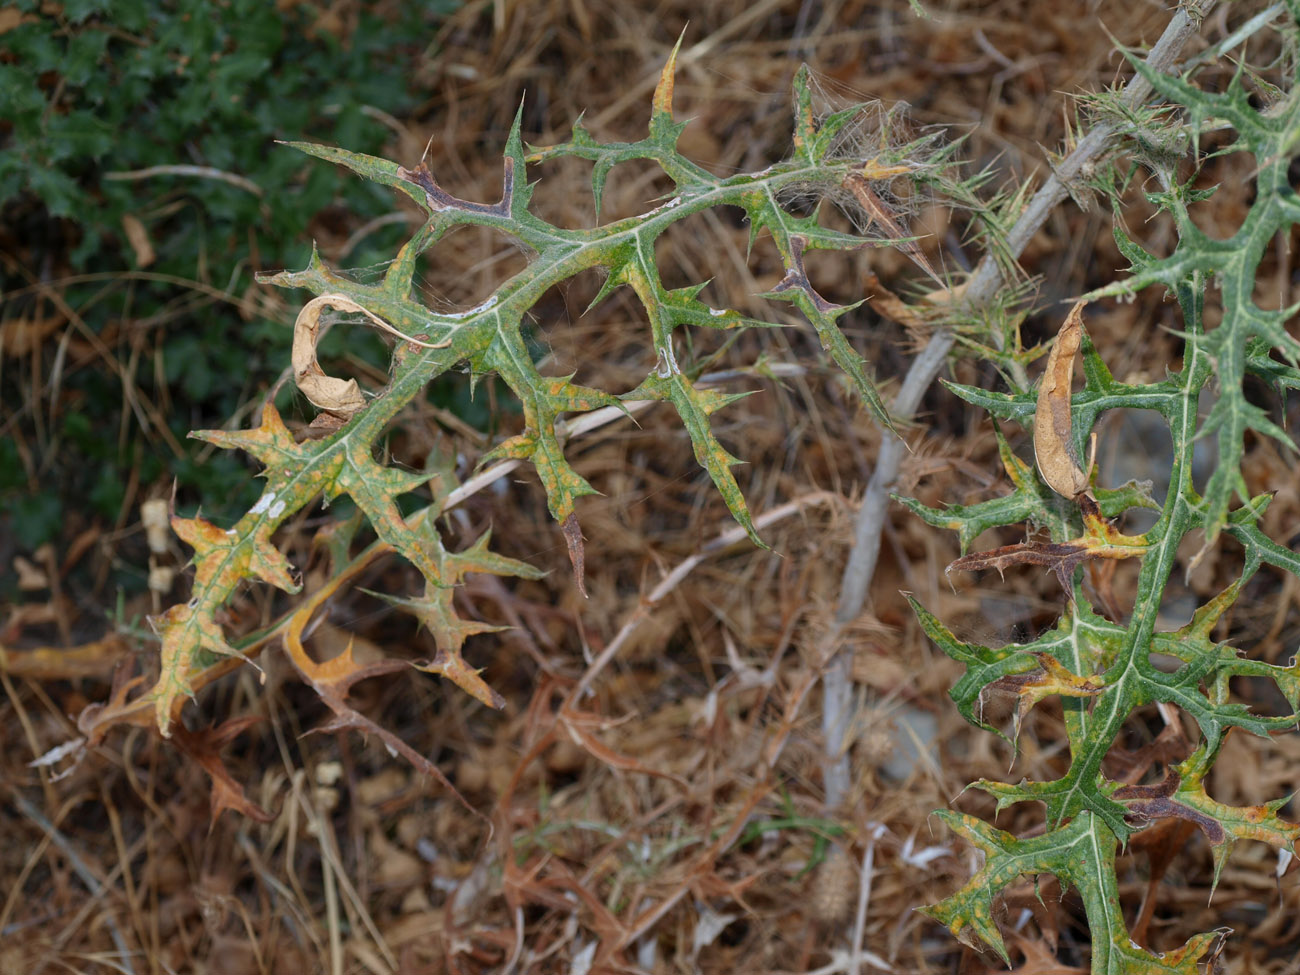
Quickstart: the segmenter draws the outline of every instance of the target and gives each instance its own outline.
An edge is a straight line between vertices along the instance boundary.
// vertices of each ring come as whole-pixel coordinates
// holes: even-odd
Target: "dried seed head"
[[[826,161],[849,161],[860,164],[851,181],[841,181],[843,170],[827,169],[827,180],[789,186],[780,195],[784,204],[804,207],[822,199],[829,200],[851,220],[859,233],[875,233],[891,238],[910,236],[905,222],[928,199],[910,177],[937,168],[936,158],[945,148],[937,134],[918,138],[908,117],[908,105],[902,101],[888,106],[880,100],[829,90],[832,83],[812,72],[807,74],[813,113],[819,127],[834,114],[855,107],[854,117],[838,129],[824,157]]]
[[[847,918],[857,884],[857,871],[845,852],[838,847],[833,847],[828,857],[818,868],[812,889],[813,916],[820,922],[828,925],[841,922]]]
[[[145,530],[149,549],[152,553],[159,554],[167,551],[171,533],[170,522],[170,505],[166,499],[154,499],[143,502],[141,506],[141,523]]]

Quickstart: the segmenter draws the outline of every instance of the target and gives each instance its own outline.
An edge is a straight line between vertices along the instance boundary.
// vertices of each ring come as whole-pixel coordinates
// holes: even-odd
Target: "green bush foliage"
[[[169,474],[207,497],[210,509],[245,496],[242,466],[222,459],[200,465],[182,444],[195,421],[219,422],[234,413],[245,396],[278,374],[287,333],[256,312],[253,269],[301,262],[309,223],[329,207],[364,219],[387,212],[387,194],[274,149],[274,141],[309,136],[375,152],[392,135],[383,120],[415,103],[408,72],[442,16],[459,6],[454,0],[389,6],[382,15],[363,4],[351,31],[328,26],[312,6],[233,0],[215,5],[195,0],[135,0],[41,4],[29,1],[12,6],[23,18],[0,38],[0,91],[5,92],[0,133],[0,202],[17,261],[3,268],[9,318],[39,306],[36,280],[60,279],[59,295],[124,364],[118,377],[103,368],[73,370],[63,382],[53,430],[38,430],[31,415],[22,418],[25,440],[39,444],[40,487],[26,481],[11,442],[0,440],[3,497],[20,543],[29,549],[56,536],[67,503],[84,501],[109,523],[118,516],[132,467],[145,485]],[[183,401],[189,410],[153,413],[124,405],[124,386],[136,386],[150,402]],[[144,269],[127,227],[144,235],[155,258]],[[18,413],[25,393],[7,380],[3,408]],[[364,245],[386,247],[397,229],[387,227]],[[79,462],[60,461],[59,447]]]

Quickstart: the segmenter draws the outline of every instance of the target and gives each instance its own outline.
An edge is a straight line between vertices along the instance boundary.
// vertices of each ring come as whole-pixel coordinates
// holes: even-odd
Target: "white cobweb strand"
[[[855,106],[857,114],[837,132],[826,155],[827,160],[865,161],[884,156],[899,165],[907,167],[910,177],[934,167],[926,157],[925,149],[937,143],[939,139],[918,141],[908,115],[909,103],[897,102],[887,106],[882,100],[848,93],[847,97],[829,90],[827,80],[810,70],[808,76],[813,116],[819,126],[836,112]],[[819,201],[830,201],[847,217],[859,234],[886,230],[835,177],[824,182],[812,181],[787,187],[781,193],[779,202],[788,207],[811,210]],[[902,221],[919,210],[925,201],[924,193],[900,173],[894,178],[872,180],[872,189],[896,220]],[[918,148],[908,155],[902,150],[915,143]]]

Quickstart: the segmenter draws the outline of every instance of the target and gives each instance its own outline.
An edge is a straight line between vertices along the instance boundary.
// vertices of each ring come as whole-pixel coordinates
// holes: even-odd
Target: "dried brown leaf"
[[[220,756],[221,750],[246,729],[261,720],[259,716],[253,715],[229,720],[219,725],[191,732],[178,722],[172,729],[172,740],[209,775],[212,783],[210,806],[211,820],[214,824],[224,810],[231,809],[257,822],[269,823],[276,817],[251,801],[240,784],[234,780]]]
[[[300,311],[295,322],[291,357],[296,384],[310,402],[322,409],[345,418],[355,414],[366,405],[355,379],[343,380],[326,375],[320,367],[316,357],[316,348],[319,337],[321,311],[328,306],[342,311],[362,313],[375,326],[405,342],[424,348],[444,348],[451,340],[440,343],[429,343],[407,336],[344,294],[331,293],[312,299]]]
[[[1043,480],[1057,493],[1072,499],[1088,489],[1089,475],[1082,469],[1073,443],[1071,407],[1071,388],[1075,358],[1082,341],[1082,310],[1084,301],[1074,305],[1061,328],[1051,352],[1039,387],[1033,437],[1036,462]]]
[[[140,219],[132,213],[123,214],[122,221],[123,229],[134,254],[138,269],[144,269],[156,262],[156,252],[151,242],[147,231]]]
[[[1095,500],[1087,492],[1077,495],[1084,517],[1084,534],[1067,542],[1027,541],[961,557],[950,563],[946,570],[949,574],[954,570],[974,571],[993,568],[1001,573],[1008,567],[1020,564],[1040,565],[1053,569],[1066,593],[1072,592],[1071,581],[1075,568],[1083,562],[1094,559],[1115,560],[1143,556],[1149,546],[1144,535],[1129,536],[1118,531],[1103,517]]]
[[[850,173],[843,181],[843,185],[852,193],[879,231],[885,235],[919,267],[943,287],[944,279],[930,261],[895,218],[888,207],[871,188],[870,177],[883,178],[909,172],[909,167],[899,166],[885,168],[875,167],[869,162],[864,168],[863,173]]]
[[[585,548],[581,528],[576,515],[571,513],[561,524],[561,529],[564,536],[574,574],[575,582],[579,591],[584,597],[588,596],[585,584]]]

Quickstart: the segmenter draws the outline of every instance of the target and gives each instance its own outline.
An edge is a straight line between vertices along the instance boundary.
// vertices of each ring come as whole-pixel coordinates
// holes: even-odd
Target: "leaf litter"
[[[997,626],[1029,634],[1052,623],[1060,601],[1035,573],[1008,572],[1015,608],[990,614],[991,591],[948,592],[935,578],[956,547],[912,518],[897,517],[855,653],[855,674],[878,704],[907,700],[939,719],[940,762],[900,782],[882,774],[889,733],[855,739],[853,805],[828,811],[818,801],[818,721],[810,688],[825,650],[817,645],[851,526],[838,505],[809,505],[764,532],[781,556],[721,548],[643,613],[645,596],[730,524],[725,508],[696,484],[689,440],[654,410],[582,444],[579,468],[606,497],[583,510],[589,599],[582,601],[563,572],[513,585],[470,585],[456,597],[475,618],[517,628],[477,637],[472,655],[507,701],[499,715],[406,671],[366,681],[364,653],[337,689],[450,782],[474,812],[410,763],[390,760],[382,734],[347,735],[279,652],[260,652],[266,687],[246,667],[203,690],[204,712],[229,717],[206,730],[184,729],[181,753],[148,734],[93,743],[59,782],[39,760],[77,735],[69,719],[131,649],[116,635],[59,653],[56,620],[76,613],[58,587],[78,585],[78,565],[102,557],[94,546],[42,573],[50,586],[5,611],[3,645],[4,809],[7,835],[0,968],[30,971],[74,956],[85,970],[575,971],[649,970],[847,972],[863,853],[880,823],[858,964],[883,962],[898,971],[1004,971],[999,962],[962,949],[916,911],[971,875],[967,852],[927,817],[973,778],[1003,775],[1011,751],[966,726],[945,698],[958,669],[928,645],[898,590],[914,590],[945,619],[993,642]],[[1042,4],[953,5],[939,24],[914,20],[904,7],[881,28],[862,4],[843,3],[812,17],[803,36],[829,74],[910,104],[926,123],[987,116],[970,143],[976,160],[1009,149],[1008,168],[1038,166],[1033,146],[1058,142],[1045,93],[1107,82],[1114,65],[1108,38],[1072,29]],[[589,38],[608,31],[642,56],[650,87],[673,36],[629,11],[623,21],[582,5],[543,4],[530,11],[469,5],[443,27],[441,51],[421,65],[446,136],[432,147],[431,169],[454,174],[457,197],[494,200],[501,180],[490,132],[513,113],[522,75],[571,66],[530,128],[544,144],[583,109],[617,127],[629,56],[594,53]],[[1167,835],[1129,853],[1120,883],[1126,910],[1160,919],[1138,930],[1167,948],[1229,916],[1247,928],[1256,971],[1286,971],[1293,957],[1300,895],[1262,845],[1239,846],[1209,904],[1213,857],[1195,833]],[[773,384],[736,407],[724,435],[745,442],[751,498],[793,499],[830,486],[850,500],[876,436],[815,373]],[[782,123],[753,112],[755,96],[783,92],[794,65],[786,35],[721,6],[694,9],[676,98],[712,141],[705,163],[740,165],[752,145],[781,154]],[[1086,934],[1070,891],[1027,880],[1000,901],[1016,971],[1029,975],[1086,970]],[[568,559],[535,488],[503,482],[451,515],[439,530],[467,545],[490,524],[514,556],[559,569]],[[934,504],[980,493],[957,461],[1000,472],[997,444],[947,400],[928,440],[945,446],[903,471]],[[629,371],[615,327],[629,307],[580,316],[590,296],[576,283],[544,324],[558,373],[579,361]],[[1031,272],[1069,267],[1047,287],[1075,295],[1102,281],[1118,259],[1107,234],[1085,238],[1089,217],[1069,212],[1025,260]],[[1278,737],[1269,748],[1231,752],[1233,774],[1210,783],[1215,800],[1238,803],[1296,788],[1294,743]],[[1264,573],[1223,627],[1264,636],[1260,652],[1285,661],[1300,633],[1297,594],[1277,599]],[[432,651],[386,603],[355,592],[328,610],[330,619],[386,646]],[[853,293],[868,267],[899,294],[913,278],[910,254],[816,255],[822,272]],[[1041,705],[1022,717],[1017,768],[1039,776],[1064,738],[1059,709]],[[497,243],[485,238],[430,273],[446,294],[473,280],[489,294]],[[1158,783],[1163,763],[1186,757],[1147,748],[1168,724],[1137,714],[1129,733],[1134,786]],[[1146,296],[1110,316],[1096,344],[1113,348],[1162,317]],[[274,615],[272,596],[246,591],[229,607],[231,632],[249,636]],[[1140,38],[1160,28],[1154,12],[1103,3],[1098,14],[1120,38]],[[885,375],[898,333],[868,317],[856,337]],[[367,590],[410,592],[410,570],[380,560],[364,569]],[[417,464],[443,429],[397,428],[389,448]],[[1149,335],[1132,365],[1158,372],[1176,351],[1168,334]],[[301,523],[282,528],[278,544],[323,557],[329,543]],[[410,121],[391,156],[419,160],[428,121]],[[702,251],[746,250],[744,228],[720,225]],[[781,359],[798,336],[744,337]],[[109,541],[117,556],[147,560],[142,537]],[[1022,835],[1039,825],[1019,807],[997,823]],[[616,658],[584,683],[584,674],[626,627]],[[753,275],[779,279],[777,260],[756,247]],[[265,813],[266,823],[219,810],[240,800]],[[1005,702],[987,701],[985,719],[1015,721]],[[331,795],[314,784],[325,767],[340,769]],[[110,704],[128,700],[127,672],[120,668]],[[967,794],[961,808],[985,816],[992,803]],[[557,186],[538,203],[564,209]],[[1068,453],[1067,488],[1082,465]],[[918,862],[916,849],[953,851]],[[95,354],[74,336],[72,354]]]

